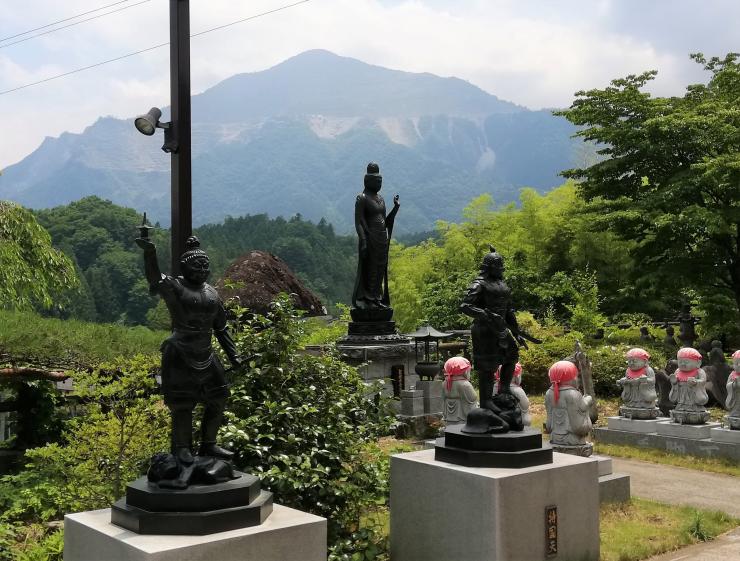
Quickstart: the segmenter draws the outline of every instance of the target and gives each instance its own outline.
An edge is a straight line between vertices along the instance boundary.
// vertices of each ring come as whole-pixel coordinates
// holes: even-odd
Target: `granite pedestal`
[[[600,503],[624,502],[629,500],[631,496],[630,475],[618,473],[613,473],[612,461],[611,457],[599,455],[591,455],[590,457],[598,462],[599,491],[599,497]]]
[[[519,468],[552,463],[553,451],[551,445],[542,443],[542,435],[540,431],[527,427],[522,431],[512,431],[500,434],[470,434],[462,432],[465,425],[459,424],[448,426],[443,437],[438,439],[435,446],[435,460],[467,466],[489,467]]]
[[[660,435],[691,439],[706,439],[710,438],[710,430],[713,428],[719,428],[721,425],[717,422],[708,423],[697,425],[675,423],[671,421],[662,421],[656,424],[656,432]]]
[[[518,469],[465,467],[435,460],[433,449],[392,456],[391,462],[391,558],[395,561],[595,561],[599,560],[599,505],[598,462],[591,459],[554,453],[552,463]],[[547,530],[554,535],[556,553],[548,556]],[[553,519],[547,520],[548,507],[555,507]]]
[[[326,561],[327,555],[326,534],[326,519],[278,505],[274,505],[273,511],[269,518],[261,525],[202,536],[141,535],[111,524],[111,509],[83,512],[65,516],[64,561]]]
[[[593,437],[600,442],[611,444],[635,446],[646,448],[654,448],[680,454],[688,454],[700,457],[713,457],[726,458],[740,462],[740,446],[736,444],[713,440],[709,438],[697,439],[685,438],[654,433],[639,433],[595,427],[593,431]]]
[[[444,405],[443,400],[443,386],[444,382],[440,380],[419,380],[415,385],[417,390],[421,390],[423,393],[423,405],[425,414],[433,414],[442,413]]]
[[[666,417],[659,417],[655,419],[631,419],[620,416],[612,416],[607,418],[607,425],[610,430],[616,430],[641,433],[651,433],[656,432],[656,426],[658,422],[665,421],[669,421],[670,419]]]
[[[710,437],[712,441],[733,444],[740,448],[740,430],[725,428],[715,428],[710,429]]]

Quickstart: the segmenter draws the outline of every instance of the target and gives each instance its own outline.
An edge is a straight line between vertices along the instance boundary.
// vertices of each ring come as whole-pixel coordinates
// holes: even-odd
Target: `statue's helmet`
[[[181,264],[185,265],[199,257],[208,260],[208,256],[206,252],[200,248],[200,242],[197,236],[190,236],[185,243],[186,250],[180,257]]]
[[[380,190],[382,183],[382,176],[380,173],[378,164],[374,162],[370,162],[367,166],[367,171],[364,177],[364,184],[365,188],[369,189],[376,192]]]
[[[208,255],[204,250],[200,249],[200,240],[195,236],[190,236],[185,243],[186,250],[180,257],[180,264],[182,271],[184,277],[192,282],[201,283],[205,282],[210,274],[209,261]]]
[[[470,411],[466,418],[466,423],[461,430],[463,433],[470,434],[485,434],[493,432],[499,423],[496,415],[488,409],[482,408],[475,408]]]
[[[482,261],[481,269],[487,270],[492,269],[496,269],[503,270],[504,265],[504,261],[502,255],[498,253],[492,245],[489,245],[490,251],[489,253],[485,255]]]

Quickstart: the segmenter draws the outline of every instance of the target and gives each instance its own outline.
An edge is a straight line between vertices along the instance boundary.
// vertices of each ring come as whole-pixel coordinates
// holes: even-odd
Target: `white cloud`
[[[652,22],[642,22],[635,32],[628,23],[627,11],[619,2],[578,0],[517,2],[513,0],[312,0],[307,3],[191,40],[192,89],[195,94],[234,74],[262,70],[302,51],[319,47],[381,66],[463,78],[502,98],[534,108],[570,105],[575,90],[604,86],[613,78],[657,67],[661,74],[653,89],[659,94],[680,94],[686,84],[698,77],[684,42],[664,40],[672,27],[672,10],[647,10]],[[0,134],[0,168],[22,158],[35,148],[43,138],[67,130],[79,132],[101,115],[132,116],[154,105],[168,105],[168,47],[0,97],[3,130],[12,130],[14,134]],[[0,50],[0,91],[168,40],[168,2],[154,1],[28,42]],[[99,6],[102,0],[34,0],[32,15],[21,1],[0,2],[0,20],[4,25],[3,36]],[[191,33],[200,31],[288,4],[289,0],[257,0],[239,3],[232,0],[191,1]],[[702,18],[716,16],[716,11],[694,11],[696,27],[714,47],[721,37],[731,37],[732,18],[714,18],[710,26]],[[678,30],[687,27],[686,9],[676,13]],[[693,44],[702,41],[702,37],[692,37]]]

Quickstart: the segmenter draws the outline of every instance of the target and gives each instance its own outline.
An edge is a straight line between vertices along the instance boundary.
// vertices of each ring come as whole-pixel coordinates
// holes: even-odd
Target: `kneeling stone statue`
[[[545,406],[547,414],[546,427],[554,450],[581,456],[591,456],[593,449],[593,445],[585,440],[592,428],[589,411],[592,400],[592,396],[583,396],[577,387],[578,370],[575,364],[569,361],[559,361],[552,365],[548,372],[551,386],[547,391],[545,397]]]

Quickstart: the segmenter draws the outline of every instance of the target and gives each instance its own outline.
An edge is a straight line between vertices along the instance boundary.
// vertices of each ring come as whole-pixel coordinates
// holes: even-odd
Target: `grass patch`
[[[653,463],[688,468],[693,470],[710,472],[740,477],[740,467],[735,460],[724,458],[699,458],[692,456],[663,450],[602,443],[594,441],[594,452],[598,454],[640,460]]]
[[[740,520],[721,512],[699,510],[689,507],[669,505],[642,499],[633,498],[630,502],[622,504],[611,504],[602,506],[600,523],[601,561],[638,561],[645,558],[703,541],[708,541],[740,524]]]

